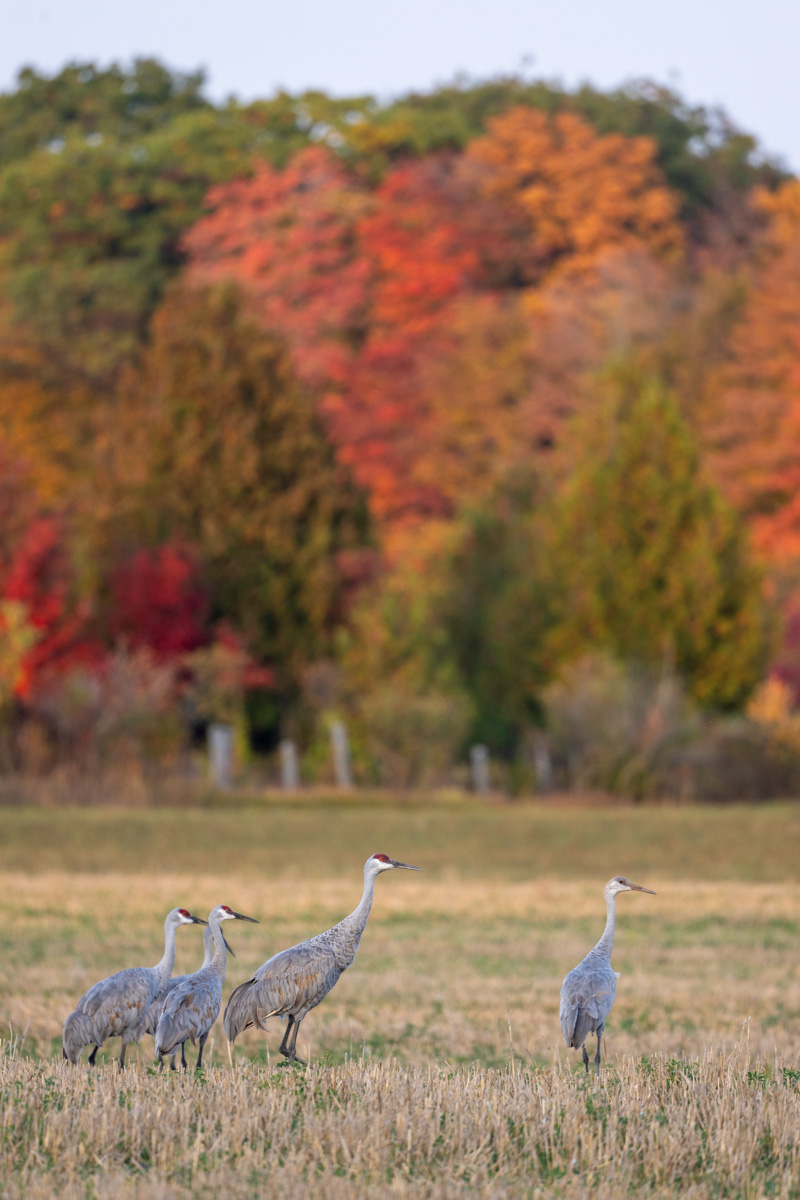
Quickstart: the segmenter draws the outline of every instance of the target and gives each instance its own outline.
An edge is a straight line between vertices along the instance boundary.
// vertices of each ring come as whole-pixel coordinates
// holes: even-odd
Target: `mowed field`
[[[800,1196],[800,805],[703,809],[454,804],[371,805],[303,802],[202,810],[0,809],[0,1029],[0,1196],[140,1196],[467,1196]],[[211,1037],[202,1078],[154,1074],[150,1038],[131,1051],[124,1076],[113,1065],[119,1041],[108,1042],[102,1066],[71,1068],[60,1060],[60,1023],[89,984],[123,966],[154,963],[161,955],[163,915],[177,904],[203,915],[221,901],[260,920],[226,927],[238,958],[229,961],[225,994],[271,954],[332,924],[357,904],[365,857],[378,850],[421,866],[422,874],[394,872],[377,880],[374,909],[355,964],[302,1027],[298,1046],[310,1069],[284,1067],[276,1051],[285,1026],[237,1040],[231,1058],[219,1023]],[[562,1045],[557,1011],[561,979],[599,937],[604,923],[602,884],[617,872],[658,891],[619,897],[614,966],[621,973],[600,1084],[584,1077],[578,1055]],[[176,972],[195,969],[203,953],[199,929],[179,930]]]

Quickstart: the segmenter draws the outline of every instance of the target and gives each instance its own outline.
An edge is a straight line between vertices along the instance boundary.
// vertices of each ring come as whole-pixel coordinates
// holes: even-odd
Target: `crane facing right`
[[[223,1027],[231,1044],[240,1033],[251,1027],[266,1030],[269,1017],[288,1017],[287,1028],[278,1051],[291,1062],[306,1065],[296,1054],[296,1045],[299,1027],[305,1016],[325,998],[343,973],[353,962],[371,910],[375,880],[379,874],[396,869],[419,871],[419,867],[397,861],[382,853],[371,855],[364,865],[364,885],[361,901],[353,912],[333,927],[275,955],[264,963],[251,978],[238,986],[230,996],[223,1017]]]
[[[611,967],[615,922],[615,898],[620,892],[633,891],[657,894],[651,890],[629,881],[624,877],[618,876],[611,879],[604,887],[607,915],[605,929],[599,941],[578,965],[568,973],[562,984],[560,1008],[560,1023],[567,1048],[581,1048],[586,1073],[589,1069],[589,1058],[585,1044],[588,1034],[595,1033],[597,1040],[595,1062],[598,1078],[601,1058],[601,1043],[606,1021],[614,1002],[618,975]]]

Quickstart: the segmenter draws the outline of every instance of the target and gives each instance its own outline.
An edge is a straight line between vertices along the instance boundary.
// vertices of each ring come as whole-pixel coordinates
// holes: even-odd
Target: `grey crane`
[[[251,979],[238,986],[229,997],[223,1018],[223,1026],[230,1043],[246,1029],[254,1026],[266,1030],[265,1022],[271,1017],[288,1017],[287,1027],[279,1049],[288,1060],[305,1065],[296,1055],[296,1042],[300,1025],[307,1013],[322,1001],[354,959],[371,910],[375,879],[385,871],[396,869],[420,870],[420,868],[394,860],[384,854],[374,854],[365,862],[363,894],[360,903],[352,913],[332,928],[273,956],[259,968]]]
[[[165,919],[165,948],[161,961],[154,967],[129,968],[96,983],[80,998],[75,1010],[65,1020],[62,1037],[64,1057],[76,1064],[84,1045],[95,1044],[88,1060],[94,1066],[97,1051],[108,1037],[119,1036],[122,1040],[119,1068],[124,1069],[126,1047],[131,1042],[138,1042],[144,1033],[149,1008],[157,995],[162,992],[171,975],[175,956],[175,935],[179,926],[187,924],[208,924],[204,920],[193,915],[184,908],[174,908]]]
[[[213,940],[214,954],[211,962],[196,972],[187,976],[168,993],[156,1028],[155,1047],[161,1071],[165,1055],[174,1055],[180,1043],[182,1054],[182,1066],[186,1069],[184,1044],[188,1038],[199,1047],[196,1069],[201,1069],[203,1050],[209,1033],[219,1014],[226,968],[226,942],[221,930],[222,921],[233,919],[258,923],[255,919],[236,912],[226,905],[217,905],[210,913],[208,923]]]
[[[191,976],[187,974],[171,977],[167,982],[165,989],[154,999],[148,1010],[144,1030],[146,1034],[155,1035],[157,1025],[163,1009],[166,996],[177,986]],[[215,949],[212,931],[207,924],[203,931],[204,955],[200,970],[210,965],[214,957]],[[223,936],[227,952],[236,958],[235,952]],[[186,1063],[183,1043],[181,1047],[182,1067],[186,1069]],[[175,1064],[175,1056],[173,1055],[171,1065],[174,1070]]]
[[[604,887],[607,915],[603,936],[577,967],[568,973],[561,986],[560,1021],[565,1043],[570,1048],[581,1048],[585,1070],[589,1071],[589,1060],[585,1042],[590,1033],[596,1033],[597,1043],[595,1062],[598,1077],[601,1055],[601,1042],[607,1017],[614,1003],[618,975],[611,967],[615,922],[615,897],[622,891],[637,891],[655,895],[651,890],[629,881],[624,877],[618,876],[611,879]]]

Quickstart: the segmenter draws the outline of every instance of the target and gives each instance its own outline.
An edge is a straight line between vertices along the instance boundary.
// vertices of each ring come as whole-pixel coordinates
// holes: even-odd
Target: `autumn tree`
[[[189,257],[188,282],[206,284],[234,279],[264,328],[277,332],[292,350],[297,377],[330,404],[348,376],[352,357],[364,335],[371,267],[360,253],[355,227],[369,204],[369,197],[330,152],[318,146],[298,153],[282,171],[262,162],[250,177],[212,188],[207,198],[208,213],[186,234],[182,244]]]
[[[474,192],[449,159],[398,166],[371,194],[328,152],[318,148],[299,153],[281,172],[264,165],[249,179],[218,187],[209,196],[210,213],[186,235],[190,280],[204,282],[235,278],[263,327],[280,333],[290,349],[298,376],[313,390],[340,457],[369,495],[372,511],[384,527],[432,517],[448,517],[475,482],[460,435],[470,429],[473,448],[500,444],[515,440],[487,394],[513,400],[523,385],[525,335],[512,303],[500,303],[498,289],[503,277],[508,236],[502,214]]]
[[[730,361],[724,366],[714,405],[710,405],[702,431],[714,468],[728,496],[752,524],[755,542],[768,561],[798,585],[800,562],[800,514],[797,448],[800,437],[800,208],[800,183],[792,180],[773,196],[763,192],[755,201],[768,220],[760,260],[730,343]]]
[[[108,540],[119,547],[141,545],[155,547],[175,538],[197,549],[208,585],[213,617],[226,616],[242,634],[251,653],[280,667],[285,683],[300,664],[324,652],[333,627],[341,617],[340,601],[345,583],[340,556],[365,544],[366,530],[363,504],[345,469],[337,464],[311,403],[297,383],[284,348],[243,314],[239,297],[230,287],[213,290],[180,288],[172,292],[154,320],[151,341],[139,371],[129,380],[116,426],[110,429],[115,501],[109,508]]]
[[[704,707],[727,709],[740,706],[761,676],[769,649],[760,576],[750,556],[741,520],[708,479],[700,463],[697,444],[670,396],[658,384],[633,383],[613,389],[606,404],[577,427],[573,471],[553,511],[553,569],[562,590],[562,620],[551,647],[560,659],[573,659],[588,649],[603,649],[621,659],[656,667],[665,663],[686,681],[695,699]]]
[[[187,546],[172,541],[152,549],[139,548],[114,567],[110,582],[110,632],[115,640],[134,650],[146,648],[161,662],[177,658],[198,649],[210,640],[208,596],[201,579],[201,569],[196,555]]]
[[[602,254],[641,245],[657,256],[679,256],[683,239],[677,219],[677,198],[667,187],[656,164],[654,143],[646,137],[628,138],[618,134],[599,135],[573,112],[553,115],[521,107],[489,120],[487,134],[469,145],[466,158],[485,172],[482,185],[488,195],[500,199],[525,217],[526,239],[519,249],[521,270],[531,282],[539,282],[556,271],[581,273],[594,266]]]

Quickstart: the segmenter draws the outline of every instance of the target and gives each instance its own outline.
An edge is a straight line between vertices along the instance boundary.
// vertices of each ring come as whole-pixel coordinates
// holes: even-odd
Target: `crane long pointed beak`
[[[393,868],[397,868],[406,869],[416,871],[420,871],[422,868],[415,866],[397,861],[395,860],[391,860]]]
[[[192,914],[190,914],[192,922],[202,925],[208,925],[208,921],[207,921]]]
[[[235,958],[236,956],[235,952],[223,934],[223,940],[227,951],[231,956]]]
[[[260,923],[257,919],[241,914],[237,912],[233,912],[233,916],[237,919],[246,921],[254,923]]]
[[[630,884],[631,890],[637,890],[649,894],[657,894],[656,892],[636,884]]]

